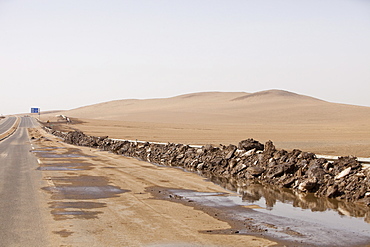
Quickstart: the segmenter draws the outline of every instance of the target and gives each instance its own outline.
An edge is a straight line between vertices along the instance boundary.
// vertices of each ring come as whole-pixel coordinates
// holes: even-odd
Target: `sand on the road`
[[[152,164],[85,147],[78,147],[62,143],[56,138],[40,129],[29,129],[32,144],[37,148],[33,151],[40,161],[40,171],[49,186],[43,188],[43,193],[48,194],[48,204],[54,219],[49,225],[53,235],[53,242],[58,246],[164,246],[267,246],[275,244],[268,240],[254,236],[235,234],[208,234],[204,232],[211,230],[230,229],[230,224],[200,210],[182,204],[153,197],[150,191],[154,188],[175,188],[206,192],[229,192],[195,174],[168,167],[159,167]]]

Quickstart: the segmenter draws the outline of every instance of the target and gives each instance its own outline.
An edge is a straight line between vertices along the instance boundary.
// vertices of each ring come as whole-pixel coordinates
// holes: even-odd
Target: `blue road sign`
[[[31,108],[31,113],[39,113],[40,112],[40,108]]]

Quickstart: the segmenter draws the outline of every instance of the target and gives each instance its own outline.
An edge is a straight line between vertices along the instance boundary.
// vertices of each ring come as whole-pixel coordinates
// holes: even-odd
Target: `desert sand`
[[[278,148],[289,150],[298,149],[319,154],[366,157],[370,157],[370,107],[366,107],[333,103],[311,97],[280,90],[269,90],[255,93],[235,92],[210,92],[187,94],[170,98],[141,100],[133,99],[111,101],[60,112],[41,115],[42,121],[49,120],[51,125],[58,126],[66,130],[78,129],[90,135],[99,136],[107,136],[111,138],[163,142],[170,142],[201,145],[206,144],[236,144],[240,141],[249,138],[253,138],[261,142],[272,140]],[[73,119],[72,124],[65,124],[61,125],[64,121],[57,121],[56,114],[63,114]]]
[[[45,226],[48,230],[45,235],[54,246],[275,246],[275,243],[267,239],[261,233],[252,235],[238,234],[233,233],[233,229],[244,229],[245,225],[241,225],[230,219],[217,218],[214,212],[183,203],[180,199],[170,200],[168,194],[165,200],[161,195],[166,191],[175,188],[214,193],[221,193],[225,196],[234,194],[220,187],[193,173],[185,173],[181,170],[168,167],[161,167],[131,158],[121,157],[114,154],[84,147],[77,147],[61,142],[55,137],[39,129],[29,129],[29,136],[34,138],[32,142],[37,148],[33,151],[37,156],[39,161],[38,165],[43,177],[43,199],[40,207],[50,212],[52,218],[45,216],[48,220]],[[206,233],[219,230],[223,234],[208,234]],[[73,157],[66,158],[66,153]]]

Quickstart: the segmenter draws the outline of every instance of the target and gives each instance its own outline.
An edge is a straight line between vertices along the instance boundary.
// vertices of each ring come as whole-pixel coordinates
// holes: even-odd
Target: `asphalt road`
[[[45,236],[46,227],[44,218],[48,215],[46,209],[42,208],[42,203],[40,190],[41,174],[35,170],[38,164],[35,156],[29,152],[31,148],[27,132],[27,127],[32,127],[38,125],[34,119],[25,117],[21,119],[19,129],[10,137],[0,142],[0,246],[48,246],[48,242]],[[6,128],[14,123],[15,118],[11,117],[6,120],[2,123],[1,128]]]
[[[16,121],[16,117],[9,117],[5,119],[0,121],[0,134],[4,133],[5,132],[13,126],[13,125]]]

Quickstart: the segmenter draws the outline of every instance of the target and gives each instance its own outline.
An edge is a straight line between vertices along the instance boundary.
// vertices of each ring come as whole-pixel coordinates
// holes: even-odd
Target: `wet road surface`
[[[19,129],[10,137],[0,142],[0,246],[47,246],[49,243],[45,235],[47,227],[43,218],[48,217],[46,209],[42,207],[43,202],[40,190],[41,174],[36,171],[37,165],[37,160],[29,151],[31,147],[29,141],[27,131],[27,127],[33,127],[37,124],[30,118],[22,118]],[[10,121],[1,125],[3,127],[14,124],[15,118]]]

